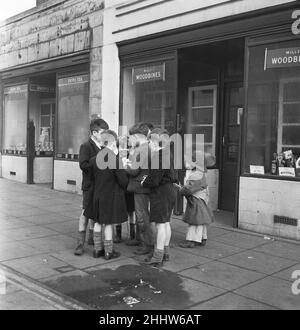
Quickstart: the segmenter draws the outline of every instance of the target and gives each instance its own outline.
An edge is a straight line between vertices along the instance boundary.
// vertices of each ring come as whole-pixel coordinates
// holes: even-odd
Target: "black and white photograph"
[[[137,326],[208,326],[218,318],[210,311],[300,310],[300,0],[0,0],[0,311],[77,311],[69,321],[84,322],[89,329],[120,326],[126,328]],[[82,317],[79,311],[94,311]]]

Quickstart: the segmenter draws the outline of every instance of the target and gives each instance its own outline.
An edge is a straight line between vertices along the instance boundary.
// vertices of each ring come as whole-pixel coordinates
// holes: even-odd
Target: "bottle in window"
[[[278,170],[278,164],[277,153],[273,153],[273,156],[271,168],[271,173],[274,175],[276,175]]]

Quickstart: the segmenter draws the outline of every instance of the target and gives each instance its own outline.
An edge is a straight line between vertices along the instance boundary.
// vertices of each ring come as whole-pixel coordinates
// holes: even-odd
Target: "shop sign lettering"
[[[161,65],[156,65],[140,67],[134,67],[132,70],[132,84],[151,81],[165,80],[165,64],[159,64]]]
[[[58,84],[58,86],[65,86],[77,84],[87,83],[89,80],[89,76],[87,75],[82,75],[78,76],[75,76],[64,78],[59,79]]]
[[[291,29],[293,34],[295,35],[299,35],[300,33],[300,10],[296,10],[294,11],[293,11],[292,15],[292,19],[294,19],[295,20],[292,25]]]
[[[4,94],[18,94],[22,93],[27,92],[27,85],[20,85],[16,86],[12,86],[4,88]]]
[[[296,66],[300,66],[300,47],[296,47],[292,48],[274,49],[270,50],[266,48],[265,51],[265,58],[264,69],[277,68],[291,67]]]
[[[264,166],[252,165],[250,165],[250,174],[255,174],[264,175],[265,173]]]
[[[286,176],[295,177],[295,169],[291,167],[280,167],[278,168],[279,170],[279,176]]]
[[[55,92],[55,88],[47,86],[32,84],[30,86],[30,91],[40,92],[45,93],[53,93]]]

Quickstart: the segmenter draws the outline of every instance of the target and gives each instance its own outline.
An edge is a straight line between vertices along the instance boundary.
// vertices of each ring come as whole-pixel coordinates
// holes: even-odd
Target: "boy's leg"
[[[103,236],[102,230],[102,226],[98,223],[96,222],[94,226],[93,236],[94,244],[94,250],[93,255],[96,259],[97,258],[101,256],[104,256],[104,248],[103,239],[102,234]]]
[[[104,228],[104,247],[105,253],[104,258],[107,260],[114,258],[118,258],[120,255],[120,253],[116,251],[113,250],[113,225],[105,225]]]
[[[164,256],[164,248],[166,240],[167,235],[166,234],[166,227],[164,223],[155,224],[157,229],[156,245],[154,249],[152,257],[150,259],[148,258],[145,259],[145,263],[149,265],[162,265],[163,260]]]
[[[94,245],[93,236],[93,231],[95,222],[91,219],[89,219],[89,232],[88,241],[88,245]]]
[[[115,226],[115,234],[113,242],[116,243],[120,243],[122,240],[122,225],[120,224],[116,225]]]
[[[164,246],[164,255],[163,260],[165,261],[169,261],[170,258],[169,247],[171,236],[171,229],[170,222],[166,222],[168,223],[165,223],[165,228],[166,236]]]
[[[136,220],[137,230],[139,231],[140,237],[142,244],[142,248],[134,252],[140,255],[147,254],[153,249],[154,241],[153,233],[150,222],[149,205],[149,194],[135,194],[135,200]]]
[[[77,245],[74,254],[78,256],[80,256],[83,254],[84,250],[84,246],[86,234],[86,231],[88,220],[84,215],[84,211],[83,209],[79,219],[79,229],[78,234]]]
[[[208,239],[207,234],[207,225],[203,225],[202,228],[203,226],[202,235],[202,240],[200,244],[199,242],[199,245],[204,246],[206,245],[207,237]]]

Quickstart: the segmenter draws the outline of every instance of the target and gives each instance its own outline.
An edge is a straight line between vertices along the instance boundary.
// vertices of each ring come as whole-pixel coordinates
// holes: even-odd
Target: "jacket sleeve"
[[[89,150],[86,145],[82,144],[80,147],[79,156],[79,166],[82,171],[86,173],[88,173],[90,169],[92,166],[90,162],[90,154]]]
[[[154,188],[158,187],[162,179],[164,174],[164,170],[150,170],[150,172],[149,174],[144,181],[142,185],[143,187],[148,188]]]
[[[191,183],[185,186],[192,194],[196,192],[200,191],[207,188],[207,184],[202,180],[194,180],[189,182]]]
[[[137,169],[125,168],[125,170],[128,174],[129,176],[134,177],[138,176],[140,174],[141,170],[140,168]]]
[[[125,170],[120,169],[116,169],[118,170],[115,170],[115,174],[119,185],[123,188],[126,189],[126,188],[128,184],[128,177]]]

